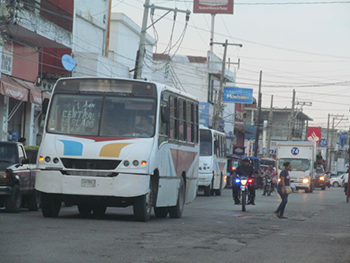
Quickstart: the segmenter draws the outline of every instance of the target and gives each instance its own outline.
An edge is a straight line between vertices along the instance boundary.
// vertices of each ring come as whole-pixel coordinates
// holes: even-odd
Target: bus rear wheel
[[[155,216],[158,218],[166,218],[167,214],[168,214],[168,208],[166,207],[154,207]]]
[[[79,205],[78,203],[78,210],[80,214],[84,216],[88,216],[90,215],[92,211],[92,207],[88,204],[84,203],[80,203]]]
[[[98,216],[102,216],[106,213],[107,207],[106,205],[102,204],[98,204],[94,206],[93,205],[92,210],[94,215]]]
[[[170,218],[181,218],[183,212],[185,201],[185,186],[183,178],[181,176],[181,179],[179,189],[177,202],[176,206],[170,207],[169,208],[169,214]]]
[[[205,186],[204,189],[204,196],[210,196],[211,189],[211,185],[207,186]]]

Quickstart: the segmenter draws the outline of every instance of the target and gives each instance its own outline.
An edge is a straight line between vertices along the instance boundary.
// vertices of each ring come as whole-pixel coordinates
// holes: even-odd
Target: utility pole
[[[258,104],[257,115],[255,123],[256,127],[255,142],[254,152],[254,156],[257,157],[259,141],[260,123],[261,108],[262,100],[261,88],[262,78],[262,71],[260,71],[259,84],[258,102]]]
[[[156,23],[165,16],[172,11],[174,12],[174,21],[176,16],[177,12],[184,13],[186,13],[186,23],[188,22],[191,12],[188,10],[180,10],[176,8],[175,9],[171,8],[162,7],[153,5],[150,5],[150,0],[145,0],[143,18],[141,31],[140,38],[139,50],[138,50],[136,59],[135,68],[134,78],[137,79],[141,79],[142,77],[143,64],[143,60],[145,52],[146,40],[146,33],[147,29],[154,25]],[[149,12],[150,7],[153,15],[155,9],[167,10],[165,11],[168,11],[148,27],[147,28],[147,24]]]
[[[330,117],[330,113],[328,113],[328,117],[327,128],[327,134],[326,138],[327,142],[326,153],[326,159],[328,163],[329,151],[329,129]],[[328,167],[328,171],[329,169],[331,167]]]
[[[328,169],[331,170],[332,157],[333,143],[333,139],[334,131],[335,127],[334,122],[336,119],[341,121],[337,124],[337,125],[343,120],[348,120],[347,118],[345,119],[342,117],[345,115],[330,115],[333,116],[332,121],[332,122],[331,139],[329,156],[329,160],[327,160],[328,162]]]
[[[137,79],[141,79],[143,66],[143,60],[145,52],[146,34],[147,23],[148,19],[150,3],[150,0],[145,0],[143,18],[141,32],[140,36],[140,40],[139,49],[137,53],[136,65],[135,68],[136,74],[135,78]]]
[[[219,126],[219,116],[222,110],[222,101],[223,87],[225,72],[226,56],[227,52],[227,48],[228,40],[226,39],[224,46],[224,50],[222,66],[220,78],[220,84],[219,91],[218,95],[217,102],[214,106],[214,116],[213,120],[214,124],[214,129],[217,130],[218,130]]]
[[[267,133],[268,131],[267,140],[267,149],[266,147],[267,156],[270,157],[270,146],[271,142],[272,128],[273,109],[273,95],[271,95],[271,101],[269,114],[268,123],[268,128]]]
[[[221,113],[223,109],[222,101],[223,97],[224,81],[225,76],[226,60],[227,49],[228,45],[233,45],[242,47],[242,45],[240,44],[236,44],[228,43],[228,40],[226,39],[225,43],[221,43],[213,42],[210,43],[211,47],[214,44],[220,44],[224,46],[224,51],[220,79],[220,85],[218,95],[216,102],[214,106],[213,125],[212,125],[215,130],[219,130],[219,120]]]
[[[288,134],[287,139],[289,141],[291,141],[293,136],[294,119],[294,115],[295,99],[295,89],[293,89],[292,108],[291,106],[291,118],[289,124]]]
[[[214,40],[214,30],[215,18],[215,14],[211,14],[211,33],[210,42],[211,44]],[[213,52],[213,45],[210,45],[210,51]]]

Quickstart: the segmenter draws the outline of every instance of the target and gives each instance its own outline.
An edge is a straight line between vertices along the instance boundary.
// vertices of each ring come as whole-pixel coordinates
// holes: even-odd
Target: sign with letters
[[[226,102],[240,103],[251,104],[253,101],[253,89],[240,88],[234,87],[224,87],[223,97],[223,101]]]
[[[233,0],[196,0],[192,3],[194,3],[193,7],[193,11],[194,13],[198,13],[223,14],[233,14],[233,10],[234,2]]]

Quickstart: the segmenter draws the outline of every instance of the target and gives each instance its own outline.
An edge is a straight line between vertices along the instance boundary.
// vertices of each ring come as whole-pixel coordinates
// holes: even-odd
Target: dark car
[[[321,166],[317,166],[316,169],[316,171],[314,183],[314,188],[321,188],[321,190],[325,190],[327,186],[328,188],[329,186],[329,179],[325,172],[324,173],[324,168]]]
[[[37,149],[33,149],[29,150],[30,155],[30,159],[28,159],[26,151],[21,143],[13,142],[2,142],[0,144],[0,207],[5,206],[6,211],[16,213],[20,211],[21,207],[26,207],[32,211],[36,211],[40,206],[40,194],[34,189],[36,173],[35,173]]]

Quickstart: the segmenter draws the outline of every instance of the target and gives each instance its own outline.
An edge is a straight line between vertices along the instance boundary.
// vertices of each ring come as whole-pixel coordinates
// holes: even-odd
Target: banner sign
[[[194,0],[193,11],[193,13],[201,13],[220,14],[218,13],[225,14],[233,14],[233,0]]]
[[[322,127],[308,127],[308,138],[307,136],[308,141],[314,142],[318,143],[321,138],[321,131]]]
[[[223,97],[223,101],[226,102],[243,103],[248,104],[252,104],[253,100],[253,89],[249,89],[233,87],[224,87]]]
[[[338,136],[338,143],[342,149],[346,144],[347,144],[348,132],[341,132]]]
[[[209,103],[200,102],[199,105],[199,123],[207,127],[211,126],[212,124],[213,109],[213,105]]]

